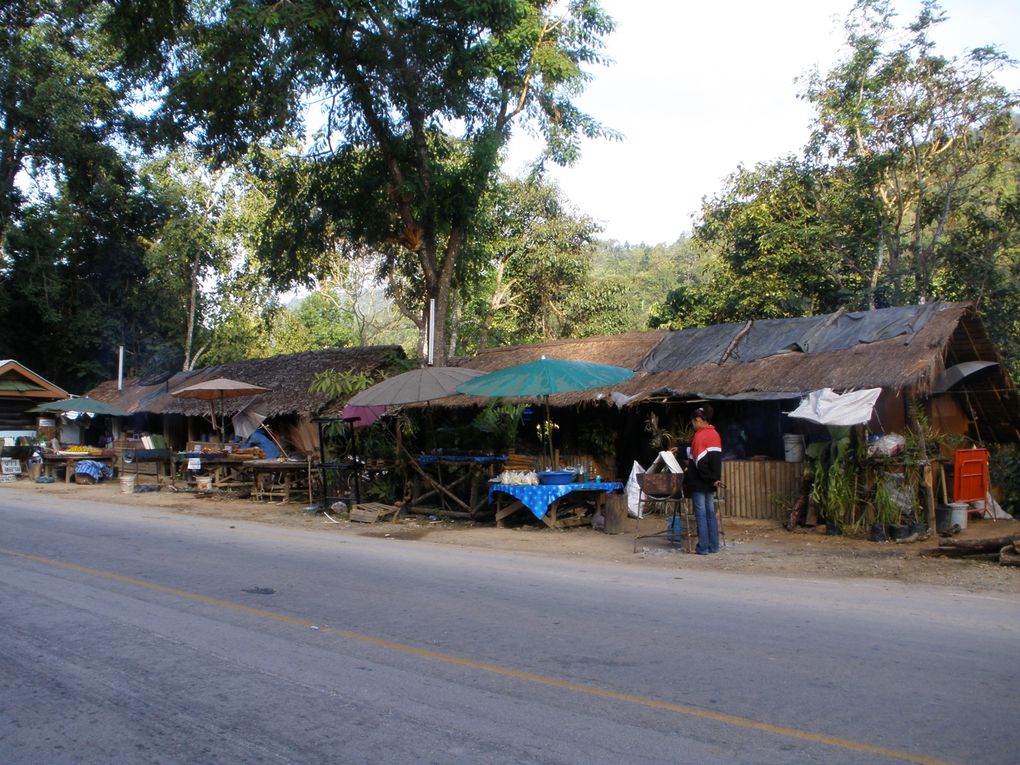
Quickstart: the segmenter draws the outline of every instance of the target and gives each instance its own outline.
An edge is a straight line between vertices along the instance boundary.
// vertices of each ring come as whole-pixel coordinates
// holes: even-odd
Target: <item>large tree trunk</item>
[[[192,360],[191,355],[197,311],[198,288],[200,261],[200,256],[196,254],[195,260],[192,264],[190,278],[191,283],[190,288],[186,335],[184,351],[183,371],[187,371],[191,369]]]

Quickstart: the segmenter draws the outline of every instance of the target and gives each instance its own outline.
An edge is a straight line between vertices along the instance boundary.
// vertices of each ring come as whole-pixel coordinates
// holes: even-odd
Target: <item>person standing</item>
[[[700,555],[719,552],[719,536],[718,521],[715,509],[715,491],[721,487],[721,438],[711,422],[714,413],[712,407],[707,404],[694,410],[691,420],[695,433],[688,451],[689,467],[687,471],[687,485],[692,501],[698,532],[698,539],[695,551]]]

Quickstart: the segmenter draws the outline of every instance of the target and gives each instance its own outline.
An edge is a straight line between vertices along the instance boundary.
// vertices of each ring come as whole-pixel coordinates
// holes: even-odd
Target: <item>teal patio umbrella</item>
[[[85,396],[43,403],[28,411],[40,413],[61,413],[74,412],[120,417],[131,416],[129,412],[115,405]]]
[[[463,394],[495,398],[540,397],[543,401],[546,413],[546,432],[551,465],[553,458],[551,423],[549,412],[549,396],[561,393],[575,392],[611,386],[629,379],[634,375],[632,370],[622,367],[579,361],[543,357],[538,360],[510,367],[483,375],[458,385],[456,391]]]

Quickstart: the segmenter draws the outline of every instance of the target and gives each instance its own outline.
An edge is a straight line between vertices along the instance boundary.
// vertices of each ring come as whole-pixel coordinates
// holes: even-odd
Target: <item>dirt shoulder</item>
[[[306,511],[301,505],[256,502],[225,496],[168,491],[123,494],[117,481],[94,485],[36,484],[23,480],[0,485],[0,491],[46,500],[89,501],[163,510],[187,515],[247,521],[313,530],[320,533],[391,538],[593,560],[629,565],[655,566],[673,569],[699,569],[795,578],[862,578],[958,588],[974,592],[1020,593],[1020,568],[1003,567],[994,562],[920,557],[921,550],[937,546],[937,538],[905,544],[873,543],[865,540],[826,536],[810,529],[786,532],[778,522],[731,519],[724,520],[725,549],[719,555],[699,556],[684,553],[669,543],[662,534],[635,539],[634,520],[629,520],[627,533],[610,535],[587,528],[552,530],[537,525],[502,529],[487,525],[416,516],[375,524],[352,523],[339,516]],[[972,520],[958,538],[975,539],[1020,534],[1020,521]],[[642,536],[664,531],[663,518],[645,518],[639,526]]]

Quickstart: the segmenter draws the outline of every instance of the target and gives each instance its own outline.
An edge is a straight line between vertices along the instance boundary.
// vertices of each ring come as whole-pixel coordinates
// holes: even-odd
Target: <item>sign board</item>
[[[202,463],[200,458],[188,458],[187,470],[193,471],[197,471],[202,469]]]
[[[0,474],[0,483],[17,481],[17,476],[12,474]]]
[[[21,473],[21,466],[19,460],[10,458],[2,458],[0,461],[0,471],[4,476],[9,475],[14,476]]]

